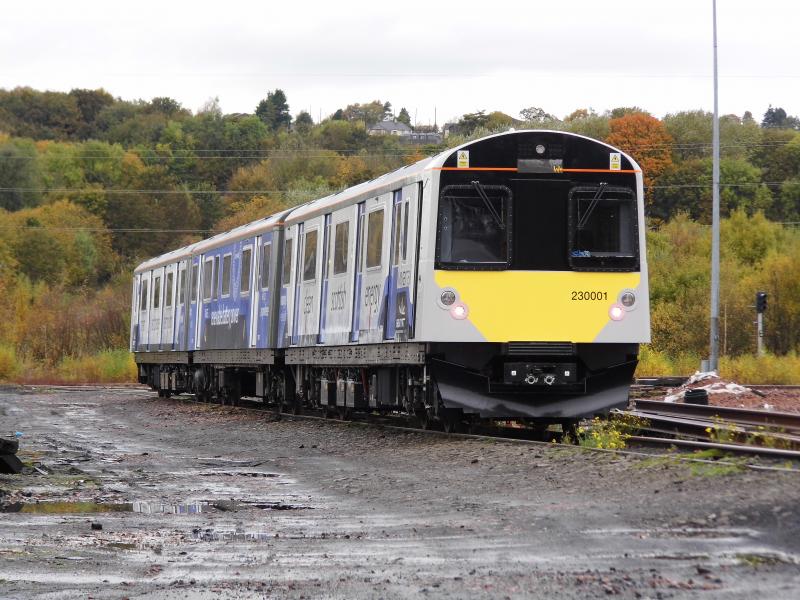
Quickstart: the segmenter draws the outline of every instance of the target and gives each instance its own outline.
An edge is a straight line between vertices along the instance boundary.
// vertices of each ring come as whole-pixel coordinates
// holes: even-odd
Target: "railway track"
[[[761,410],[655,401],[640,398],[633,401],[633,408],[617,413],[636,418],[642,423],[639,429],[650,434],[629,437],[631,441],[647,444],[671,445],[704,449],[717,449],[727,452],[754,454],[784,458],[800,459],[800,414]]]
[[[546,446],[552,447],[553,443],[534,439],[532,430],[507,427],[464,433],[447,432],[440,429],[422,428],[411,425],[408,417],[380,416],[373,415],[361,419],[359,413],[346,420],[323,415],[320,411],[312,411],[304,408],[302,413],[290,412],[276,412],[273,408],[256,401],[242,400],[235,406],[224,406],[224,408],[266,414],[272,413],[278,418],[327,421],[344,425],[354,424],[369,427],[375,427],[402,432],[443,437]],[[659,437],[639,436],[630,436],[629,441],[644,446],[662,445],[679,446],[697,449],[715,448],[727,453],[738,453],[776,458],[790,458],[800,461],[800,451],[766,448],[756,446],[730,445],[694,440],[682,440]],[[796,468],[750,463],[741,464],[728,462],[724,459],[709,459],[693,457],[689,455],[675,455],[677,460],[710,464],[726,464],[758,470],[766,470],[798,472]],[[610,449],[572,445],[568,446],[580,451],[608,453],[657,458],[664,455],[645,452],[638,449]],[[177,400],[199,404],[208,404],[189,395],[176,396]]]

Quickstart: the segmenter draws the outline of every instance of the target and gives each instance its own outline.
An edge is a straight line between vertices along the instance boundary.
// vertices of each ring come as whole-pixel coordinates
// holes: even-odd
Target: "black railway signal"
[[[764,313],[767,308],[767,300],[768,294],[765,292],[761,291],[756,293],[756,309],[757,313]]]

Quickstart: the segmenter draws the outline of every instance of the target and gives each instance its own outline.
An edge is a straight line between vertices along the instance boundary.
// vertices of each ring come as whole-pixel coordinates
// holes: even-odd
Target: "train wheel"
[[[446,433],[462,433],[464,430],[464,425],[462,421],[455,419],[449,418],[445,418],[442,422],[443,428]]]
[[[337,412],[339,420],[344,421],[349,421],[352,417],[352,413],[349,407],[339,407]]]

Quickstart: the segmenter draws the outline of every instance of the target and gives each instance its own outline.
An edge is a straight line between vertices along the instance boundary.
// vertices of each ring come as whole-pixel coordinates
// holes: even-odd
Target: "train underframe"
[[[417,417],[425,424],[440,422],[448,431],[483,420],[520,420],[540,425],[573,423],[580,418],[606,413],[612,408],[625,407],[637,362],[638,344],[554,344],[533,343],[485,344],[406,343],[328,348],[292,348],[282,351],[230,351],[158,352],[136,353],[140,381],[165,396],[182,393],[192,393],[202,400],[234,404],[244,397],[258,398],[280,410],[295,412],[307,407],[346,418],[354,412],[403,413]]]

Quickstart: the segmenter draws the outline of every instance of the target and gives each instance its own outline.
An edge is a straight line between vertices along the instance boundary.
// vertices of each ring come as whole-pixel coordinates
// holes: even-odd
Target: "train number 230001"
[[[605,291],[577,291],[573,290],[571,293],[571,299],[574,301],[593,301],[608,300],[608,293]]]

